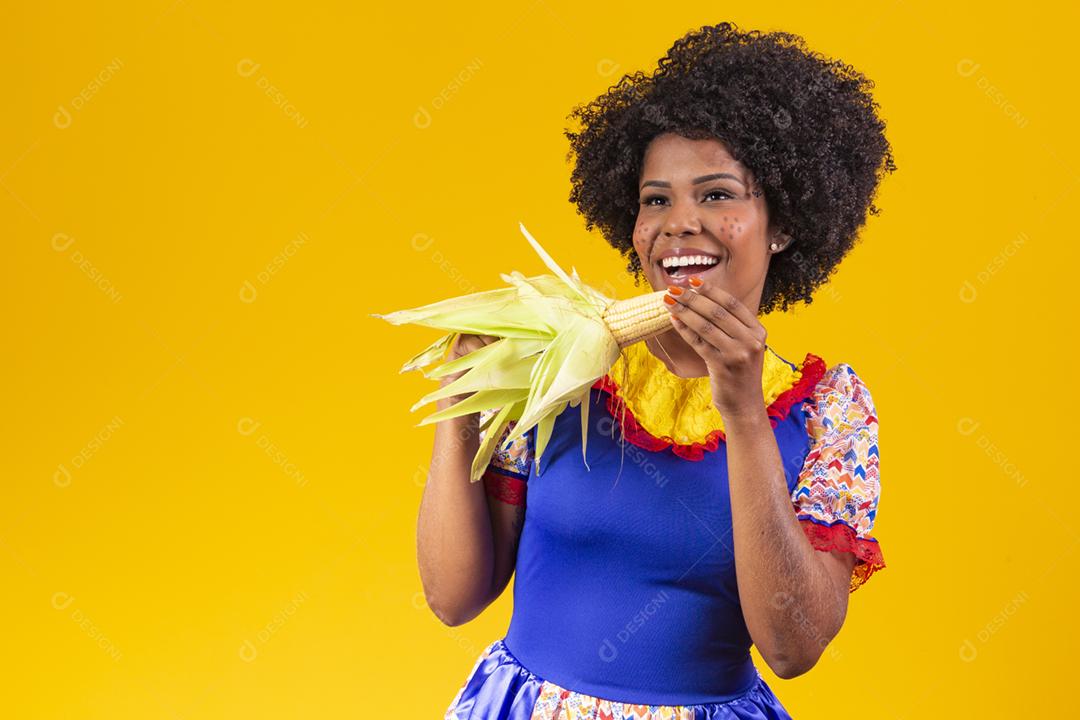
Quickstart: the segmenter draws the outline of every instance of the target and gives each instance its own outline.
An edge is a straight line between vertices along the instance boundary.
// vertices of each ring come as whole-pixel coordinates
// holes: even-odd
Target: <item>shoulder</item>
[[[812,488],[836,490],[874,500],[880,492],[878,476],[879,451],[877,410],[869,390],[863,380],[848,363],[839,363],[828,368],[815,386],[805,406],[806,426],[810,441],[810,448],[796,492],[806,492]]]
[[[813,389],[805,407],[808,418],[808,425],[813,439],[817,440],[827,431],[835,432],[856,426],[872,427],[876,430],[878,422],[876,407],[869,389],[863,378],[848,363],[837,363],[826,370]]]

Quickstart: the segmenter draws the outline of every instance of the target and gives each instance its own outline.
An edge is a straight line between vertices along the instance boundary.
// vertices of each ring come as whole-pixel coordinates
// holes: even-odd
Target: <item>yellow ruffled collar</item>
[[[712,403],[710,377],[684,378],[675,374],[642,342],[624,348],[619,358],[597,386],[605,389],[620,402],[609,402],[609,408],[621,410],[622,404],[632,417],[631,439],[642,430],[657,441],[652,450],[671,445],[715,450],[719,438],[725,437],[722,416]],[[775,418],[784,415],[791,403],[803,398],[794,396],[801,387],[803,397],[825,368],[819,357],[808,354],[802,366],[794,368],[766,345],[763,363],[762,389],[764,405]],[[811,377],[803,377],[809,362],[812,368]]]

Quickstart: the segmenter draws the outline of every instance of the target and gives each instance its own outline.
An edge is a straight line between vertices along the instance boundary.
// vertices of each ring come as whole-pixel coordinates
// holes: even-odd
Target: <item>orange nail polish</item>
[[[669,305],[673,305],[677,304],[677,300],[676,300],[671,296],[666,294],[663,298],[664,302],[668,304]]]
[[[704,282],[697,276],[692,276],[689,280],[689,284],[694,287],[700,287]]]
[[[680,296],[684,292],[683,288],[676,285],[669,285],[667,288],[668,292],[675,296]]]

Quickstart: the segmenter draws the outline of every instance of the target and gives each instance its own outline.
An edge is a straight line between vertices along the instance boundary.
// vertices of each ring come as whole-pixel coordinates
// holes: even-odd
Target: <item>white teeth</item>
[[[665,268],[680,266],[697,265],[713,265],[718,263],[719,259],[713,256],[700,255],[694,256],[671,256],[667,257],[662,260],[662,266]]]

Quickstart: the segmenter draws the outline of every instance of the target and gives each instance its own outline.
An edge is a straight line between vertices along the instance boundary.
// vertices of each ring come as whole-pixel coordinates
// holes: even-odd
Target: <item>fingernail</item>
[[[692,276],[689,280],[690,285],[696,288],[701,286],[704,282],[697,276]]]
[[[664,302],[668,304],[669,305],[673,305],[677,304],[677,300],[676,300],[671,296],[666,294],[663,298]]]
[[[669,285],[667,288],[668,292],[675,296],[680,296],[684,292],[684,288],[674,285]]]

